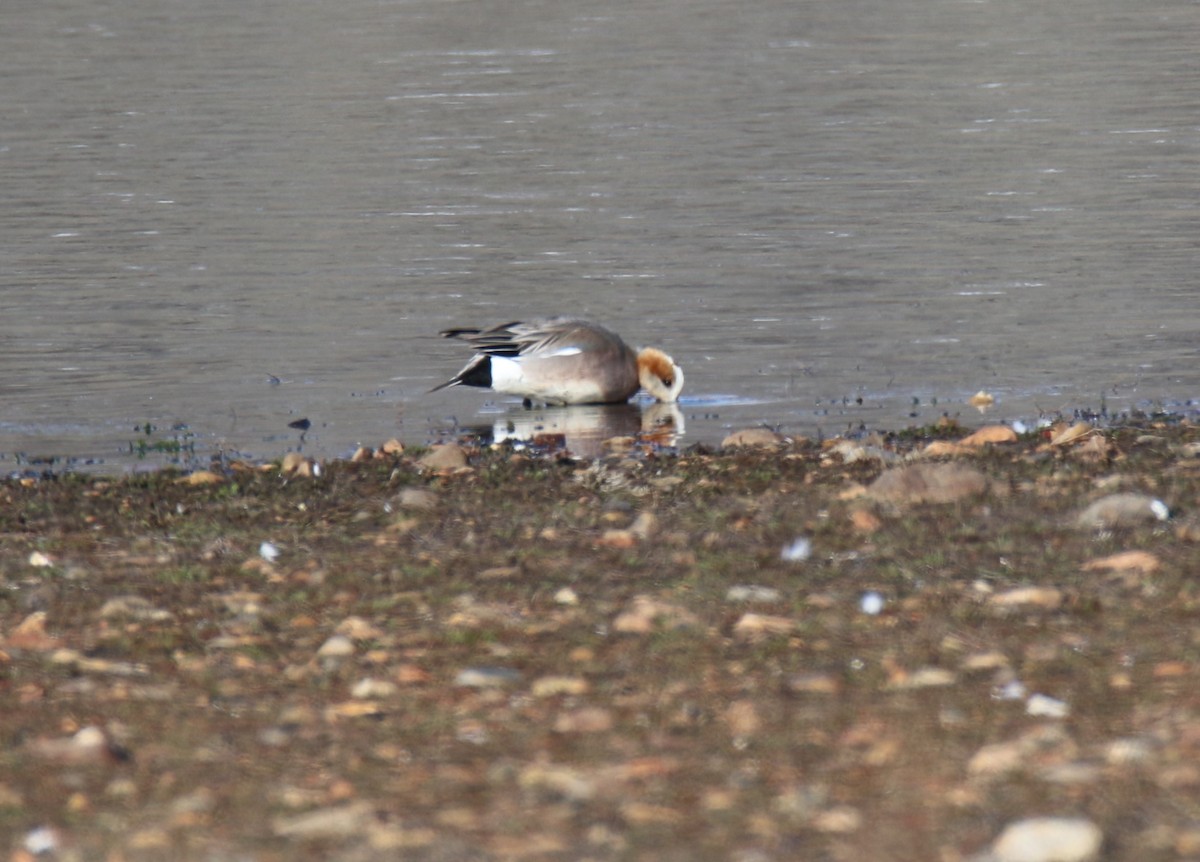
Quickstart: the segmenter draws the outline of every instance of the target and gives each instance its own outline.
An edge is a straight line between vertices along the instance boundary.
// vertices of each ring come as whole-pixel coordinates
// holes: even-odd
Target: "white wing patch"
[[[578,355],[583,352],[581,348],[577,346],[565,346],[554,350],[537,353],[537,358],[565,357]]]

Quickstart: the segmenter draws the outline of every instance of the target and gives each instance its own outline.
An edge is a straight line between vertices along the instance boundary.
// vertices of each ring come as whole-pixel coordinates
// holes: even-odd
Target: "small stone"
[[[982,389],[968,399],[967,403],[972,406],[980,410],[981,412],[994,405],[995,401],[995,397]]]
[[[721,448],[743,447],[748,448],[772,448],[780,446],[787,442],[785,437],[766,427],[742,429],[731,433],[721,442]]]
[[[786,562],[792,562],[794,563],[807,561],[811,557],[812,549],[811,540],[804,537],[798,537],[783,548],[781,554],[781,559]]]
[[[289,817],[278,817],[272,823],[272,830],[276,836],[312,840],[325,840],[351,837],[363,834],[375,819],[374,807],[367,801],[357,801],[335,807],[320,809]]]
[[[39,551],[33,551],[28,558],[28,564],[33,567],[40,568],[50,567],[54,565],[53,560],[47,555]]]
[[[638,540],[637,536],[629,530],[625,529],[610,529],[605,531],[597,541],[599,546],[617,549],[629,549],[637,545]]]
[[[508,668],[488,667],[463,668],[456,676],[453,684],[470,688],[497,688],[519,682],[521,677],[519,672]]]
[[[837,834],[846,834],[858,831],[862,827],[863,817],[859,810],[850,806],[838,806],[818,813],[812,818],[812,827],[819,832]]]
[[[533,696],[540,698],[561,695],[580,695],[589,691],[590,686],[587,680],[581,677],[553,676],[547,676],[539,678],[532,683],[530,691]]]
[[[1049,446],[1064,446],[1077,441],[1081,439],[1093,431],[1092,426],[1086,422],[1080,421],[1071,426],[1061,428],[1056,431],[1049,442]]]
[[[614,725],[614,719],[611,711],[600,707],[583,707],[563,713],[556,718],[553,727],[554,731],[558,733],[587,733],[608,732]]]
[[[1003,425],[992,425],[980,428],[958,442],[962,445],[972,447],[981,447],[987,445],[1015,442],[1017,438],[1016,432],[1010,427]]]
[[[353,641],[344,635],[334,635],[323,643],[317,652],[317,656],[321,658],[343,658],[353,655],[355,651],[355,647]]]
[[[841,688],[838,678],[830,674],[824,673],[802,673],[793,675],[787,679],[786,684],[787,689],[793,692],[805,694],[817,694],[828,695],[837,694]]]
[[[886,687],[890,690],[909,690],[949,686],[954,684],[957,680],[956,674],[951,670],[935,667],[923,667],[911,672],[902,672],[897,674],[891,679]]]
[[[400,491],[396,498],[396,503],[400,508],[412,510],[430,510],[436,506],[438,498],[436,493],[426,488],[406,487]]]
[[[276,561],[280,554],[279,548],[269,541],[265,541],[260,544],[259,555],[262,559],[272,563]]]
[[[1052,718],[1066,718],[1069,714],[1069,706],[1063,701],[1041,694],[1035,694],[1029,697],[1026,706],[1026,714],[1033,716]]]
[[[988,488],[988,480],[981,472],[970,466],[952,463],[922,463],[888,470],[881,474],[868,488],[868,495],[877,500],[894,504],[945,503],[955,502],[983,494]]]
[[[658,519],[652,512],[641,512],[629,527],[629,532],[639,539],[645,540],[654,535],[658,530]]]
[[[1087,862],[1096,858],[1102,845],[1103,835],[1099,827],[1089,820],[1077,818],[1040,817],[1017,821],[1007,826],[992,845],[992,853],[997,862]]]
[[[1164,521],[1169,518],[1169,509],[1162,501],[1147,495],[1132,493],[1117,493],[1102,498],[1091,504],[1078,515],[1075,522],[1080,529],[1099,530],[1121,528],[1130,528]]]
[[[726,710],[725,717],[733,737],[743,739],[754,735],[761,729],[762,721],[754,702],[747,699],[743,699],[732,702]]]
[[[385,442],[380,448],[381,452],[388,455],[395,455],[403,453],[404,449],[403,443],[395,437]]]
[[[434,446],[417,461],[418,468],[438,472],[446,471],[450,472],[465,468],[468,463],[465,450],[456,444],[443,444]]]
[[[223,477],[211,471],[205,470],[198,470],[177,480],[181,484],[185,484],[195,486],[218,484],[223,481]]]
[[[791,618],[780,616],[746,613],[734,624],[733,631],[735,638],[754,641],[767,636],[789,634],[794,630],[796,623]]]
[[[1144,551],[1127,551],[1087,562],[1081,567],[1086,571],[1106,570],[1118,573],[1129,573],[1145,575],[1155,572],[1160,566],[1160,561],[1154,554]]]
[[[634,596],[629,606],[613,620],[613,631],[623,633],[643,634],[652,632],[658,627],[670,629],[696,625],[698,621],[694,614],[684,608],[647,596]]]
[[[987,602],[994,607],[1005,608],[1034,607],[1050,610],[1054,610],[1061,606],[1064,597],[1060,590],[1050,587],[1021,587],[990,596]]]
[[[577,606],[580,602],[579,596],[571,587],[563,587],[556,592],[553,598],[556,603],[567,606]]]
[[[358,699],[381,699],[393,696],[398,690],[398,686],[393,682],[371,678],[365,678],[358,681],[351,689],[351,697]]]
[[[781,594],[778,589],[755,585],[736,585],[729,588],[726,594],[726,601],[733,602],[750,602],[773,603],[781,601]]]
[[[370,447],[360,446],[352,453],[350,460],[353,463],[359,463],[370,460],[374,457],[374,452]]]
[[[860,600],[860,610],[865,614],[874,616],[882,612],[886,603],[885,599],[879,592],[871,591],[864,594]]]
[[[865,508],[856,508],[851,511],[850,516],[851,527],[859,533],[870,534],[877,532],[883,525],[882,520],[873,512]]]
[[[168,611],[155,607],[147,600],[139,596],[117,596],[106,601],[99,611],[100,618],[104,619],[125,618],[150,622],[160,622],[173,619],[173,615]]]

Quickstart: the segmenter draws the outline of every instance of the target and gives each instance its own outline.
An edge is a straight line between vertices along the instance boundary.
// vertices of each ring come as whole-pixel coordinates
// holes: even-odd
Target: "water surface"
[[[717,442],[729,428],[764,422],[790,433],[836,433],[857,427],[893,428],[970,410],[962,401],[981,388],[997,395],[993,419],[1034,418],[1048,411],[1183,405],[1200,394],[1195,277],[1200,232],[1199,5],[1190,2],[863,0],[836,3],[614,2],[454,0],[208,0],[15,0],[0,31],[0,166],[5,178],[0,207],[0,466],[14,468],[31,455],[77,456],[118,471],[137,465],[130,444],[180,439],[203,456],[216,450],[267,459],[296,448],[324,457],[396,436],[419,443],[514,407],[472,391],[426,392],[463,364],[462,345],[436,338],[439,328],[576,312],[671,353],[687,372],[686,441]],[[307,417],[307,434],[287,424]]]

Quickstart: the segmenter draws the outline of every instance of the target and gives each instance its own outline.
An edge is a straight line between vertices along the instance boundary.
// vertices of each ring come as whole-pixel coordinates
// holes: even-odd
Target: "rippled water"
[[[102,470],[135,467],[138,448],[176,441],[203,457],[217,449],[268,459],[293,448],[331,456],[396,435],[413,443],[514,410],[473,391],[426,392],[462,366],[462,346],[435,338],[440,328],[572,311],[605,322],[635,343],[663,346],[687,369],[686,441],[718,441],[730,427],[761,422],[807,434],[932,421],[981,388],[997,395],[996,419],[1078,408],[1181,405],[1200,395],[1195,278],[1200,232],[1199,4],[1186,1],[889,0],[645,3],[255,0],[11,0],[0,33],[2,203],[0,210],[0,467],[45,454],[100,460]],[[288,422],[311,420],[304,436]]]

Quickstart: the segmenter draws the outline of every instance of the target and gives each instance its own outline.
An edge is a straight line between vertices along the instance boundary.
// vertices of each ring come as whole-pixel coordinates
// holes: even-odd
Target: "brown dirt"
[[[0,483],[0,850],[10,858],[210,860],[960,860],[987,848],[1008,822],[1040,815],[1084,816],[1103,830],[1105,860],[1175,860],[1200,854],[1200,580],[1200,434],[1191,426],[1142,424],[1051,445],[1040,435],[955,456],[987,479],[948,504],[864,494],[891,454],[925,445],[920,435],[840,448],[800,442],[777,449],[610,458],[593,464],[495,451],[470,452],[467,468],[424,471],[410,454],[326,465],[315,479],[245,468],[200,485],[167,473],[118,479],[67,476]],[[1162,499],[1173,518],[1109,530],[1077,527],[1075,517],[1095,499],[1122,491]],[[880,613],[864,612],[866,593],[883,599]]]

